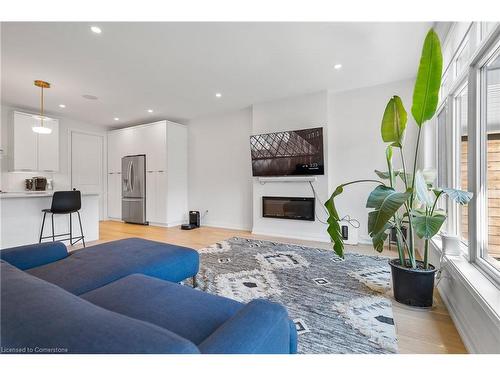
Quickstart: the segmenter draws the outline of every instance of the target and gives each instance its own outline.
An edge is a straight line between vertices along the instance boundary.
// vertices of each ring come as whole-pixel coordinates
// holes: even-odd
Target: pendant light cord
[[[41,89],[41,115],[40,119],[41,123],[41,127],[43,127],[44,109],[44,90],[43,92],[44,88],[42,84]]]

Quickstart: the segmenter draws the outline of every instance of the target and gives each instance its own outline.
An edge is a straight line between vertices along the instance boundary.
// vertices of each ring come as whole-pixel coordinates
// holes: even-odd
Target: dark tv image
[[[253,176],[289,176],[312,175],[324,175],[323,136],[323,131],[322,127],[291,131],[287,131],[265,134],[255,135],[250,137],[252,164],[252,172]]]

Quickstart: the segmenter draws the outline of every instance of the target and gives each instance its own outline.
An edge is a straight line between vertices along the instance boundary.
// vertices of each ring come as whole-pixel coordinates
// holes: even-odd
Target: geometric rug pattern
[[[398,353],[391,299],[387,296],[390,286],[390,270],[387,258],[350,253],[345,253],[345,259],[338,258],[333,251],[292,244],[234,237],[200,250],[200,271],[197,277],[198,289],[244,302],[262,297],[285,305],[298,330],[298,352],[310,354],[373,353]]]

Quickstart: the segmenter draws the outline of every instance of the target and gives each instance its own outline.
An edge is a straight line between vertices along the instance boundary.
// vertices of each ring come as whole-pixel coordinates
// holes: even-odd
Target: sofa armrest
[[[37,244],[21,246],[12,248],[5,249],[0,251],[0,259],[4,260],[19,269],[24,270],[36,267],[57,261],[65,258],[69,255],[65,245],[61,242],[47,242]]]
[[[296,352],[296,333],[295,328],[290,321],[286,310],[282,305],[264,300],[257,299],[250,302],[240,310],[215,331],[198,346],[202,353],[217,354],[287,354]]]

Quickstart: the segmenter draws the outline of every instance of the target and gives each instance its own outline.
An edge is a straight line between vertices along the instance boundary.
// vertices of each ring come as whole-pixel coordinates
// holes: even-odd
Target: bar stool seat
[[[58,241],[65,241],[69,240],[72,246],[81,240],[83,244],[83,247],[85,247],[84,235],[79,211],[81,207],[81,194],[79,190],[74,189],[71,191],[57,191],[53,193],[51,208],[42,209],[43,217],[39,240],[39,244],[45,239],[52,238],[52,242],[58,237]],[[57,234],[54,233],[54,214],[69,214],[69,233]],[[44,226],[47,213],[51,214],[52,231],[52,235],[47,236],[43,236]],[[77,213],[80,229],[80,236],[73,236],[72,225],[72,213]],[[63,237],[65,236],[70,236],[67,238],[60,239],[59,237]]]

